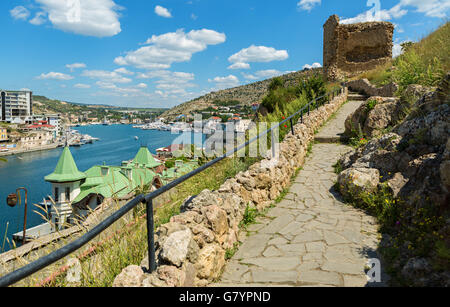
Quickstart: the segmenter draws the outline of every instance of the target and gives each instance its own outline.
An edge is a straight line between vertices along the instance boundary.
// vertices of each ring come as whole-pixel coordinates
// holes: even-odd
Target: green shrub
[[[242,221],[241,221],[239,226],[242,228],[246,229],[248,226],[255,223],[256,219],[260,214],[258,210],[256,208],[252,208],[247,205]]]
[[[433,86],[437,85],[443,76],[443,72],[441,64],[438,58],[433,58],[431,62],[429,63],[424,62],[420,55],[414,50],[412,49],[398,58],[395,63],[396,69],[393,74],[392,79],[399,84],[402,89],[406,89],[407,86],[411,84],[420,84],[426,86]]]

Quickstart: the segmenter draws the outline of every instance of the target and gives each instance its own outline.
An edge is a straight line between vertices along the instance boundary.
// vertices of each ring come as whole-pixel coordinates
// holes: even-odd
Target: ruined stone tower
[[[324,52],[323,56],[324,66],[324,73],[327,80],[332,81],[342,80],[372,69],[391,60],[392,56],[394,24],[387,22],[373,22],[350,24],[339,24],[339,17],[333,14],[324,25]]]

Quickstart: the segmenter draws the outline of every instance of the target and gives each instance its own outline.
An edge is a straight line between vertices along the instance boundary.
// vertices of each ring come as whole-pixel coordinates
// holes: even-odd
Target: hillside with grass
[[[163,108],[142,108],[120,107],[105,105],[92,105],[62,101],[54,99],[50,99],[44,96],[35,95],[33,98],[34,114],[61,114],[66,121],[70,115],[80,116],[87,115],[91,118],[97,118],[101,120],[106,117],[113,119],[120,119],[122,115],[120,112],[129,111],[138,111],[142,113],[151,114],[157,116],[168,110]]]
[[[259,104],[269,92],[269,85],[275,78],[265,80],[233,88],[210,93],[179,105],[162,114],[162,117],[172,120],[177,116],[181,114],[188,114],[209,108],[213,106],[221,106],[226,105],[230,102],[239,103],[245,106],[250,106],[255,103]],[[322,69],[314,69],[294,72],[280,76],[282,83],[286,86],[296,85],[300,79],[305,78],[313,74],[322,72]]]
[[[402,92],[411,84],[416,84],[424,86],[436,86],[439,82],[450,69],[450,24],[448,21],[438,29],[417,43],[408,42],[402,43],[403,54],[393,60],[385,65],[363,74],[354,79],[366,78],[374,84],[380,86],[385,85],[391,82],[395,82],[399,85]]]

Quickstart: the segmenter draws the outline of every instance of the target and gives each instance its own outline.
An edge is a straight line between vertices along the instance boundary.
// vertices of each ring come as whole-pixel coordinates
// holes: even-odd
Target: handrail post
[[[156,269],[155,245],[154,238],[154,225],[153,204],[153,200],[151,199],[147,201],[146,202],[147,224],[148,247],[149,267],[149,273],[153,273]]]
[[[272,155],[272,159],[275,159],[276,155],[276,150],[275,145],[276,147],[276,142],[274,132],[274,130],[271,130],[271,139]]]
[[[295,135],[293,122],[292,119],[293,118],[290,119],[291,129],[292,135]]]

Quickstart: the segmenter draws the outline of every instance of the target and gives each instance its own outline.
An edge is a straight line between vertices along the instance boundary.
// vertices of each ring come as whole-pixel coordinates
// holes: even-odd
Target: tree
[[[277,90],[279,88],[283,87],[283,82],[281,78],[279,77],[277,77],[273,79],[269,85],[268,90],[269,88],[269,92],[271,92]]]

